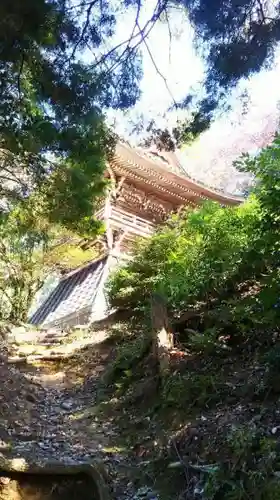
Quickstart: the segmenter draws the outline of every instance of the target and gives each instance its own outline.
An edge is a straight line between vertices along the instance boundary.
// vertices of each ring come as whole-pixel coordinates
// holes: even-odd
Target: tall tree
[[[76,221],[78,217],[91,215],[94,198],[102,188],[102,175],[105,159],[114,146],[114,137],[105,125],[102,110],[108,105],[121,108],[129,106],[134,103],[138,95],[137,79],[142,75],[137,61],[130,65],[117,60],[117,51],[109,55],[106,63],[118,66],[108,71],[105,64],[88,63],[83,55],[86,49],[98,49],[104,37],[112,35],[115,23],[115,18],[106,1],[97,9],[97,2],[83,0],[79,3],[61,0],[28,0],[24,2],[3,0],[0,7],[0,158],[1,164],[0,181],[1,197],[8,200],[28,195],[31,189],[42,187],[49,202],[50,217],[59,218],[70,224]]]

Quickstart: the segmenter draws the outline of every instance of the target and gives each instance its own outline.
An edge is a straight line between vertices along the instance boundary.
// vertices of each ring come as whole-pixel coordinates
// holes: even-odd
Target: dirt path
[[[113,476],[114,498],[123,499],[133,497],[133,486],[120,470],[126,466],[128,456],[113,447],[118,430],[114,426],[113,419],[104,420],[98,413],[98,401],[102,375],[112,356],[112,346],[103,341],[97,343],[93,333],[86,341],[84,337],[64,344],[53,342],[45,346],[38,337],[24,342],[10,343],[8,356],[2,358],[0,366],[0,452],[8,458],[21,458],[41,464],[56,460],[69,465],[88,462],[101,458]],[[18,362],[19,355],[26,359],[33,353],[45,355],[57,354],[57,351],[62,355],[70,353],[71,358],[59,361]]]

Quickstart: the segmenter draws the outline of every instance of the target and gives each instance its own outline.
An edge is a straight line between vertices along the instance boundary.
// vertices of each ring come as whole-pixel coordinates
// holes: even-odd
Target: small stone
[[[152,500],[153,500],[157,498],[155,492],[151,491],[147,492],[147,496],[146,494],[147,499]]]
[[[66,410],[70,410],[72,408],[73,404],[74,403],[70,400],[63,402],[61,405],[62,408]]]
[[[4,485],[10,484],[9,483],[11,479],[8,477],[3,476],[1,477],[0,478],[0,483]]]
[[[29,393],[29,394],[26,395],[26,399],[28,402],[35,403],[37,402],[36,398],[33,396],[35,395],[33,395]]]
[[[272,429],[271,431],[274,436],[277,432],[279,428],[279,426],[277,426],[273,428]]]
[[[136,493],[135,496],[137,497],[141,497],[141,498],[145,497],[149,498],[148,496],[151,492],[150,488],[148,486],[144,486],[144,487],[139,488]],[[153,495],[154,497],[154,492]]]

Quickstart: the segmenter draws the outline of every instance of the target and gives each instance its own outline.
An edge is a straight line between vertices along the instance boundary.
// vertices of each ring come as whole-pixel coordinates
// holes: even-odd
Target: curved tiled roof
[[[242,202],[244,198],[234,195],[230,195],[212,188],[206,186],[194,180],[189,177],[173,152],[158,152],[154,150],[145,150],[141,148],[132,148],[125,144],[118,142],[112,164],[113,168],[119,171],[122,175],[126,174],[138,181],[150,185],[151,188],[164,194],[169,198],[178,199],[182,204],[185,203],[195,204],[201,200],[211,199],[220,203],[234,205]]]

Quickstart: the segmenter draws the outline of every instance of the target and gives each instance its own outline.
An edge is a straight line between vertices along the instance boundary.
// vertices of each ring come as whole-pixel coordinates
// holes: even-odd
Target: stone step
[[[57,342],[51,341],[49,342],[41,342],[37,344],[36,345],[40,347],[41,346],[51,346],[49,347],[57,346],[61,346],[62,344],[61,342]]]
[[[60,336],[58,335],[56,336],[46,336],[39,339],[37,340],[44,341],[50,341],[55,340],[53,341],[60,340],[58,341],[63,340],[67,337],[63,336]]]
[[[31,345],[40,344],[44,342],[60,342],[65,340],[66,336],[67,335],[42,335],[35,337],[32,339],[28,339],[26,340],[23,338],[19,340],[19,338],[16,342],[20,345],[21,344]]]
[[[39,347],[42,346],[51,346],[49,347],[56,346],[62,346],[63,344],[59,342],[49,341],[42,341],[44,342],[40,342],[35,345]]]

